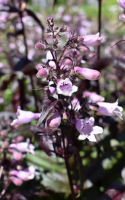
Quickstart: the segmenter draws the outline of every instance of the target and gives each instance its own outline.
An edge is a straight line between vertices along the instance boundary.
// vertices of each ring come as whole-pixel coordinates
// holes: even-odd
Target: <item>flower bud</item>
[[[85,53],[83,52],[88,52],[89,50],[87,47],[83,46],[79,46],[78,49],[80,52]]]
[[[100,72],[99,71],[87,68],[76,67],[74,68],[76,73],[78,77],[78,78],[82,79],[86,78],[84,79],[92,80],[96,80],[100,78]]]
[[[41,68],[37,73],[36,76],[39,78],[46,78],[47,76],[47,70],[45,68]]]
[[[23,181],[18,178],[14,176],[11,176],[10,179],[14,184],[18,186],[22,185]]]
[[[66,113],[64,111],[63,116],[63,121],[66,122],[68,121],[68,117]]]
[[[125,14],[120,14],[119,17],[119,19],[123,22],[125,22]]]
[[[9,145],[10,144],[6,141],[5,141],[2,143],[2,147],[3,149],[8,147]]]
[[[37,70],[39,70],[43,68],[44,67],[40,64],[39,63],[36,67]]]
[[[36,49],[39,50],[45,50],[46,49],[46,45],[41,42],[37,42],[35,46]]]
[[[66,32],[67,31],[67,27],[62,26],[60,29],[60,32]]]
[[[99,31],[97,34],[89,35],[84,36],[79,38],[80,39],[81,38],[82,39],[83,37],[83,44],[91,46],[96,46],[100,44],[102,39],[99,35]]]
[[[22,153],[15,151],[11,149],[8,151],[12,154],[13,158],[14,159],[20,161],[18,160],[22,160],[23,156]]]
[[[54,22],[52,17],[47,17],[47,22],[50,26],[54,26]]]
[[[59,112],[57,112],[53,114],[46,122],[47,127],[52,128],[56,128],[60,125],[61,121],[61,116]]]
[[[125,9],[125,0],[117,0],[118,4],[124,9]]]

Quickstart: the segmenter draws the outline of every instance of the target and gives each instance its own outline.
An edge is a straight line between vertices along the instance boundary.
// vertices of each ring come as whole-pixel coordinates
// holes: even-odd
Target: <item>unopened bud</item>
[[[89,50],[90,49],[84,46],[79,46],[78,48],[80,52],[85,53],[83,52],[88,52]]]
[[[43,66],[40,64],[39,63],[36,67],[37,70],[43,69]]]
[[[61,116],[59,112],[57,112],[53,114],[46,122],[47,127],[52,128],[56,128],[60,125],[61,121]]]
[[[2,148],[7,148],[9,145],[10,144],[6,141],[5,140],[2,144]]]
[[[84,79],[93,80],[98,80],[100,77],[100,72],[99,71],[87,68],[76,67],[74,68],[76,73],[76,76],[77,74],[78,78],[83,79],[86,78]]]
[[[120,14],[119,17],[119,19],[123,22],[125,22],[125,14]]]
[[[54,22],[52,17],[47,17],[47,22],[50,26],[54,26]]]
[[[37,73],[36,76],[40,78],[46,78],[47,76],[47,70],[45,68],[41,68]]]
[[[45,50],[46,49],[46,45],[41,42],[37,42],[35,46],[36,49],[39,50]]]
[[[52,41],[56,44],[58,44],[58,40],[56,38]]]
[[[66,113],[63,113],[63,120],[65,123],[66,121],[67,123],[68,117]]]
[[[0,133],[3,137],[5,134],[6,136],[7,132],[6,130],[2,130]]]
[[[66,32],[67,31],[67,27],[62,26],[60,29],[60,32]]]

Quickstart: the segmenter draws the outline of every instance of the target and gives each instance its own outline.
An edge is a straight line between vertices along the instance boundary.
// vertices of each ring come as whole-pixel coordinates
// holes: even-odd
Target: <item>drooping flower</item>
[[[80,140],[84,140],[84,139],[88,138],[89,141],[96,142],[96,138],[95,138],[94,134],[99,134],[103,132],[103,129],[101,127],[97,126],[93,126],[94,122],[94,118],[92,117],[91,116],[88,120],[80,119],[76,119],[76,123],[75,124],[76,128],[80,134],[78,139]]]
[[[100,113],[107,116],[115,116],[115,115],[122,119],[124,119],[122,117],[122,113],[121,113],[123,110],[124,109],[120,106],[118,106],[118,99],[116,102],[112,103],[102,102],[98,102],[97,105],[99,106],[98,111]]]
[[[72,83],[69,78],[65,78],[67,79],[60,79],[57,84],[57,93],[60,94],[64,95],[65,96],[71,96],[72,94],[73,93],[77,91],[78,87],[74,85],[72,85]]]
[[[12,170],[8,173],[10,174],[8,175],[15,176],[23,181],[27,181],[33,179],[35,176],[35,167],[33,166],[31,166],[26,169],[18,171],[16,170]]]
[[[100,44],[102,39],[103,38],[98,35],[100,35],[99,32],[96,34],[83,36],[79,38],[82,39],[83,39],[83,44],[91,46],[96,46]]]
[[[124,9],[125,9],[125,0],[117,0],[118,4]]]
[[[79,67],[75,66],[77,67],[74,67],[75,72],[78,77],[78,78],[82,79],[86,78],[84,79],[92,80],[96,80],[100,78],[100,72],[99,71],[87,68],[83,68]]]
[[[16,112],[17,118],[18,119],[13,120],[11,124],[9,125],[14,126],[16,126],[14,125],[18,126],[22,124],[28,123],[32,121],[34,119],[38,119],[40,117],[40,113],[34,113],[30,111],[25,111],[21,110],[20,106],[18,106],[17,113]]]
[[[32,143],[31,145],[29,141],[28,138],[26,142],[14,143],[13,143],[8,146],[12,149],[15,149],[21,152],[33,153],[34,155],[34,151],[35,147]]]
[[[90,100],[95,103],[97,102],[101,102],[105,100],[105,98],[101,96],[94,92],[85,91],[83,94],[83,97],[89,97]]]

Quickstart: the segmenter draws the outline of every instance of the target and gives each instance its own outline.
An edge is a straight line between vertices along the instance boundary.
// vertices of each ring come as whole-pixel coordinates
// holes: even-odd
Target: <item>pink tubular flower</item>
[[[91,46],[96,46],[100,44],[101,43],[102,37],[99,36],[99,31],[97,34],[82,36],[84,37],[80,37],[80,39],[83,39],[83,44]]]
[[[57,93],[60,94],[64,95],[65,96],[71,96],[72,94],[73,93],[77,91],[78,87],[74,85],[72,85],[72,83],[69,78],[65,78],[67,79],[60,79],[57,84]]]
[[[76,128],[80,134],[78,139],[81,140],[83,140],[87,138],[90,140],[88,141],[95,142],[96,142],[96,138],[95,138],[94,134],[99,134],[103,132],[103,129],[101,127],[97,126],[93,126],[94,122],[94,118],[92,117],[91,116],[88,120],[80,119],[76,119],[76,123],[75,124]]]
[[[23,181],[27,181],[33,179],[35,176],[35,167],[33,166],[31,166],[26,169],[18,171],[16,170],[11,170],[9,174],[13,176],[15,176]]]
[[[112,103],[102,102],[98,102],[97,104],[99,107],[98,112],[104,115],[109,116],[114,116],[115,115],[122,119],[124,119],[122,117],[122,113],[121,113],[123,110],[123,108],[119,106],[118,105],[118,99],[116,102]]]
[[[125,0],[117,0],[118,4],[124,9],[125,9]]]
[[[32,121],[34,119],[38,119],[40,117],[40,113],[34,113],[30,111],[24,111],[20,109],[20,106],[18,106],[17,113],[16,112],[17,118],[18,119],[13,120],[11,124],[9,125],[13,126],[17,125],[18,126],[22,124],[28,123]]]
[[[34,155],[34,151],[35,147],[34,145],[29,143],[29,140],[25,141],[27,142],[22,142],[14,144],[15,143],[13,143],[8,146],[12,149],[15,149],[21,152],[33,153]]]
[[[84,79],[92,80],[96,80],[100,78],[100,72],[99,71],[87,68],[83,68],[79,67],[75,66],[77,67],[74,67],[75,73],[77,74],[78,78],[82,79],[86,78]]]
[[[61,120],[61,116],[59,112],[54,113],[48,120],[47,118],[46,125],[48,128],[58,128],[59,124],[60,126]]]
[[[16,177],[12,176],[11,175],[10,180],[17,186],[21,186],[23,182],[23,181]]]
[[[105,98],[101,96],[94,92],[85,91],[83,94],[83,97],[89,97],[90,100],[95,103],[97,102],[101,102],[105,100]]]

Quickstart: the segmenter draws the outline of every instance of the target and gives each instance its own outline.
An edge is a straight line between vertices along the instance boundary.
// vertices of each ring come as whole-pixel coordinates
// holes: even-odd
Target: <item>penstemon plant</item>
[[[74,137],[78,137],[79,140],[83,140],[87,139],[91,142],[96,142],[96,134],[104,133],[102,128],[94,124],[95,120],[93,116],[89,115],[91,111],[94,110],[95,114],[100,114],[108,116],[119,116],[122,120],[122,107],[118,106],[118,100],[114,103],[100,102],[105,100],[100,96],[95,94],[89,93],[89,97],[93,98],[93,94],[94,96],[94,102],[89,102],[87,98],[78,95],[79,90],[79,86],[80,80],[85,79],[92,81],[98,80],[100,77],[100,72],[96,70],[89,68],[82,67],[81,59],[86,49],[89,51],[89,46],[96,46],[100,44],[102,38],[100,37],[98,32],[96,35],[79,36],[74,34],[70,34],[69,38],[63,46],[64,47],[60,47],[60,39],[63,33],[67,32],[67,27],[64,26],[60,27],[56,27],[54,24],[54,19],[48,16],[47,21],[48,26],[47,30],[47,34],[52,38],[50,43],[46,40],[38,42],[35,46],[37,50],[42,51],[46,51],[46,59],[44,59],[44,63],[40,64],[36,67],[38,71],[36,75],[39,78],[46,80],[48,85],[45,89],[46,95],[45,101],[42,106],[42,112],[37,124],[42,133],[47,137],[53,141],[54,149],[54,153],[58,156],[64,158],[66,166],[72,197],[73,200],[75,200],[77,191],[75,189],[75,185],[73,182],[73,178],[71,170],[69,164],[69,159],[73,154],[78,162],[80,173],[79,179],[81,180],[81,186],[78,188],[81,189],[81,199],[83,199],[83,183],[82,165],[78,149],[75,146]],[[100,101],[99,103],[98,98]]]
[[[104,102],[104,97],[101,96],[93,92],[81,90],[80,85],[84,83],[83,80],[87,80],[93,82],[97,81],[101,76],[100,72],[89,66],[84,67],[82,58],[90,49],[98,46],[97,57],[98,59],[100,56],[100,45],[102,38],[100,35],[101,24],[97,34],[82,36],[71,32],[65,42],[62,39],[63,34],[67,33],[68,28],[64,25],[60,27],[55,25],[54,19],[48,16],[47,21],[48,28],[46,29],[47,35],[43,40],[36,43],[35,48],[42,54],[46,53],[46,57],[40,65],[39,63],[36,67],[37,72],[35,76],[45,83],[43,99],[42,106],[42,112],[34,113],[30,111],[25,111],[19,106],[16,114],[18,119],[14,119],[9,125],[8,132],[4,130],[4,126],[0,132],[0,136],[2,141],[1,155],[1,161],[0,176],[4,175],[4,180],[5,182],[4,189],[1,194],[2,198],[5,192],[11,182],[17,186],[21,186],[23,182],[31,180],[36,176],[38,177],[39,175],[34,166],[30,165],[28,168],[24,167],[24,161],[27,154],[34,154],[35,147],[28,138],[25,142],[23,137],[19,136],[14,138],[11,135],[15,127],[15,131],[20,125],[30,123],[33,119],[38,120],[37,124],[33,131],[46,139],[43,141],[43,149],[46,153],[46,148],[44,148],[44,142],[49,143],[50,140],[52,145],[49,149],[48,155],[64,158],[72,197],[72,200],[74,200],[80,196],[82,200],[86,197],[83,193],[83,186],[84,178],[82,161],[77,144],[78,140],[85,140],[91,147],[92,143],[98,142],[98,138],[97,134],[103,134],[103,128],[99,126],[96,120],[96,115],[112,116],[116,116],[122,119],[122,107],[118,105],[118,99],[113,103]],[[124,1],[118,1],[120,6],[124,7]],[[71,159],[74,159],[75,166],[71,167]],[[76,172],[78,172],[77,177]]]

